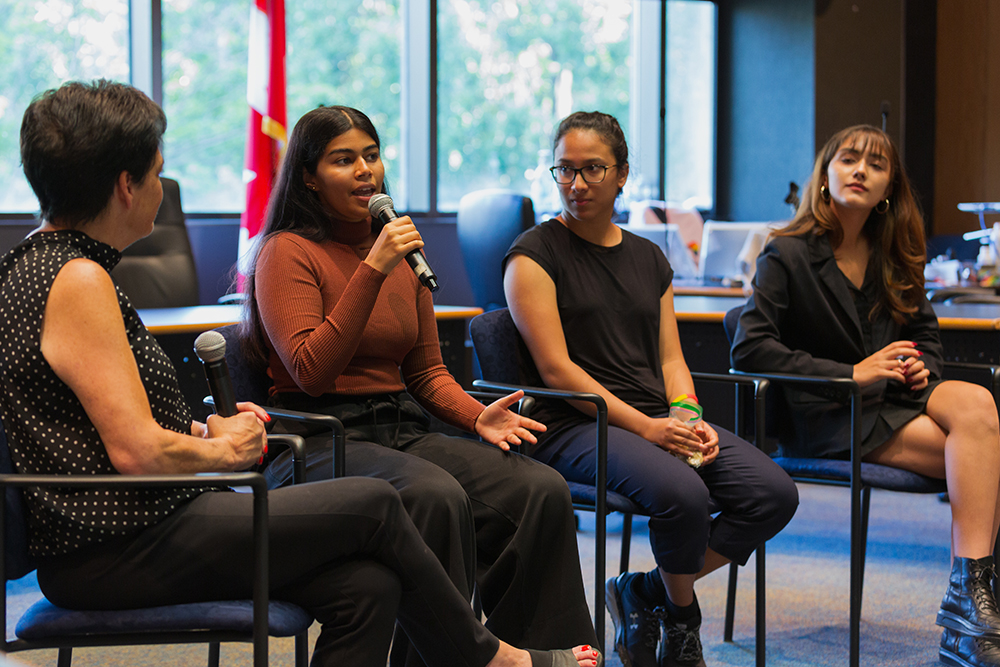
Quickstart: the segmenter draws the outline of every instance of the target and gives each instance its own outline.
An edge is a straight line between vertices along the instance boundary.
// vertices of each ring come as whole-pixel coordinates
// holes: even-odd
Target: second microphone
[[[407,254],[405,258],[408,263],[423,285],[433,292],[439,288],[436,275],[430,267],[423,253],[418,249]],[[392,198],[385,194],[376,194],[369,199],[368,208],[373,217],[378,218],[384,225],[399,217],[394,210]]]

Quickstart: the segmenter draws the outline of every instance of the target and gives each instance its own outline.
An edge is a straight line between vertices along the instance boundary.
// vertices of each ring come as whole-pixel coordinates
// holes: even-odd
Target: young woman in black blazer
[[[996,407],[991,393],[978,385],[940,379],[943,362],[937,320],[924,292],[925,239],[923,221],[895,146],[886,134],[871,126],[854,126],[834,135],[816,157],[813,173],[796,216],[788,226],[775,232],[758,260],[753,293],[741,315],[732,351],[733,368],[746,371],[776,371],[852,378],[863,388],[863,459],[947,480],[952,510],[953,570],[937,621],[944,629],[939,656],[948,665],[1000,665],[1000,620],[992,586],[995,575],[992,553],[1000,514],[1000,432]],[[789,455],[848,458],[848,408],[826,398],[785,389],[782,444]]]

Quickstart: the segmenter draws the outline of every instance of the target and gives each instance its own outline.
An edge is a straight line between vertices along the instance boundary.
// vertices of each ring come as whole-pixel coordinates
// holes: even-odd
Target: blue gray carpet
[[[875,491],[872,498],[861,634],[861,664],[888,667],[920,667],[937,664],[937,645],[940,633],[933,621],[946,584],[949,567],[950,508],[935,497]],[[847,489],[802,485],[800,510],[789,526],[767,546],[767,664],[777,667],[846,665],[848,649],[848,588],[849,506]],[[699,582],[697,589],[704,616],[702,638],[709,667],[747,667],[754,664],[753,560],[741,570],[734,643],[721,642],[727,578],[726,571],[719,571]],[[201,646],[79,649],[73,653],[76,667],[119,666],[135,667],[172,665],[197,667],[206,664],[207,650]],[[12,635],[18,612],[38,597],[37,584],[31,577],[9,584],[8,636]],[[583,514],[579,536],[585,581],[592,594],[593,548],[592,518]],[[653,568],[645,527],[637,523],[632,547],[631,570]],[[226,667],[252,664],[249,645],[223,645],[222,664]],[[292,667],[292,641],[271,639],[271,666]],[[9,664],[55,666],[55,651],[16,653]],[[608,540],[609,577],[617,569],[620,533],[613,533]],[[609,667],[621,664],[612,651],[607,657]],[[612,642],[611,620],[607,617],[609,648]],[[620,525],[619,517],[610,517],[611,526]]]

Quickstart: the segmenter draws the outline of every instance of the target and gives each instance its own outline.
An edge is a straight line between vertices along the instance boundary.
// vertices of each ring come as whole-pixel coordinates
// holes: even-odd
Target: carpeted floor
[[[937,664],[937,644],[940,633],[933,621],[946,584],[949,567],[949,506],[932,497],[874,491],[872,501],[861,640],[861,664],[888,667],[920,667]],[[848,648],[848,584],[849,506],[847,489],[800,485],[801,504],[795,518],[781,534],[767,544],[768,665],[814,667],[846,664]],[[704,617],[702,638],[709,667],[747,666],[754,665],[753,560],[741,570],[734,643],[722,643],[722,623],[726,591],[727,571],[719,571],[699,582],[697,590]],[[74,665],[81,666],[204,666],[208,650],[199,645],[78,650],[74,652]],[[30,577],[7,586],[11,594],[7,633],[10,637],[19,610],[37,598],[37,586]],[[592,595],[593,549],[592,517],[583,514],[580,544],[585,582]],[[653,568],[644,525],[637,523],[632,548],[631,570]],[[221,662],[225,667],[251,664],[249,645],[223,645]],[[271,640],[271,666],[292,666],[292,640]],[[9,664],[56,665],[55,651],[17,653]],[[621,534],[615,533],[608,538],[609,576],[617,568]],[[608,647],[614,643],[610,617],[606,616]],[[607,657],[609,667],[622,664],[612,651]],[[620,517],[612,517],[609,525],[620,526]]]

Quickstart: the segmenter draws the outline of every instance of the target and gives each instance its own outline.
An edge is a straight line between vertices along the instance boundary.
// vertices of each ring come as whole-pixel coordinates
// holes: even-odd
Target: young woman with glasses
[[[609,405],[609,488],[632,499],[650,515],[650,539],[657,567],[646,573],[627,573],[607,581],[608,604],[616,629],[615,646],[624,664],[642,667],[704,665],[699,635],[701,616],[694,589],[696,579],[732,561],[744,564],[757,545],[775,535],[791,518],[797,506],[797,491],[791,479],[762,452],[730,433],[704,422],[693,426],[670,416],[671,401],[678,399],[698,413],[693,381],[683,358],[673,306],[672,271],[661,250],[613,224],[614,203],[629,175],[628,147],[616,119],[606,114],[577,112],[562,121],[555,135],[553,172],[564,208],[556,218],[522,233],[505,257],[505,291],[513,318],[546,385],[553,388],[598,393]],[[595,427],[588,406],[542,401],[535,416],[549,427],[528,450],[533,457],[554,467],[570,480],[590,483],[594,475]],[[712,505],[722,510],[712,518]]]

